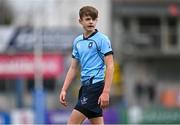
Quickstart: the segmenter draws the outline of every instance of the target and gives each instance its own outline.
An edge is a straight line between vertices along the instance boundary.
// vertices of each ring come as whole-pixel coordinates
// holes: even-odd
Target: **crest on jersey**
[[[93,42],[89,42],[88,47],[91,48],[93,44]]]
[[[84,97],[81,99],[81,104],[83,104],[83,105],[87,103],[88,98]]]

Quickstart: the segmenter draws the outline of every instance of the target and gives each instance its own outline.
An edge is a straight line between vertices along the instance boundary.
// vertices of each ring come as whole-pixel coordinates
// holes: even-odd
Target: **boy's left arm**
[[[110,90],[112,82],[114,70],[114,66],[113,55],[111,54],[106,56],[105,56],[104,60],[105,60],[106,69],[105,76],[105,83],[103,91],[99,98],[98,103],[99,103],[101,108],[106,108],[109,104],[109,98]]]

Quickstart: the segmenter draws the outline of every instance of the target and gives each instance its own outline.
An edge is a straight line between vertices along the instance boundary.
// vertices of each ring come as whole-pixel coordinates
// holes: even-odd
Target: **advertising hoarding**
[[[0,77],[5,77],[9,78],[14,77],[12,78],[21,77],[27,77],[25,78],[33,77],[36,70],[35,67],[35,56],[32,54],[17,54],[15,55],[0,55]],[[48,78],[59,76],[63,73],[64,61],[64,57],[58,54],[44,54],[41,59],[40,63],[40,67],[37,67],[41,69],[43,76],[43,77]]]

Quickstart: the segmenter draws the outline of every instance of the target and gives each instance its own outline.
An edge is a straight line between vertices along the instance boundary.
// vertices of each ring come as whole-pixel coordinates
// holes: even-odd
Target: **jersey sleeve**
[[[76,46],[77,42],[75,41],[73,42],[72,53],[72,58],[74,58],[78,60],[79,60],[79,56],[78,51]]]
[[[111,54],[113,54],[112,47],[111,48],[111,43],[108,37],[104,37],[101,42],[101,51],[104,55],[105,56]]]

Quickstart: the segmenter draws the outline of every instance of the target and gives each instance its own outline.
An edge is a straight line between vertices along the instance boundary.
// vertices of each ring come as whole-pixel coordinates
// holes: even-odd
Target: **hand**
[[[66,107],[67,106],[67,102],[65,98],[66,98],[66,91],[62,90],[59,97],[59,100],[62,105]]]
[[[100,103],[100,107],[103,108],[103,109],[108,107],[109,103],[109,93],[102,93],[99,98],[98,103],[99,105]]]

